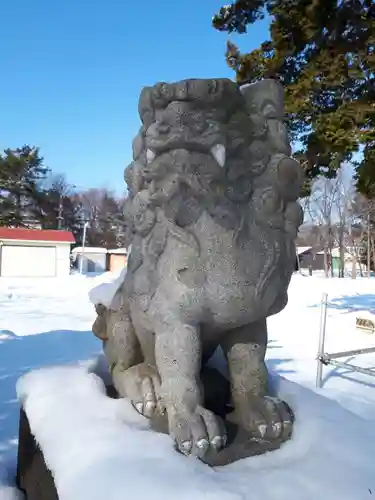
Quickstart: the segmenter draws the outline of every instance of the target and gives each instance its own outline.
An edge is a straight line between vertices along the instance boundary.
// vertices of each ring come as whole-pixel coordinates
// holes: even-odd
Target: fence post
[[[326,325],[327,313],[327,307],[328,297],[327,293],[323,293],[321,303],[321,308],[320,327],[317,360],[316,388],[321,388],[322,382],[322,378],[323,364],[321,361],[321,357],[323,356],[325,348]]]

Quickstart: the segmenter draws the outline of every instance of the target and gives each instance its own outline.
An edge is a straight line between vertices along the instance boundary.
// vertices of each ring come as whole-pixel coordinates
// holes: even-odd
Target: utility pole
[[[83,227],[82,243],[81,252],[81,256],[79,266],[79,270],[80,274],[82,274],[83,268],[83,262],[85,249],[86,235],[87,228],[88,224],[88,221],[85,221]]]
[[[62,196],[60,193],[59,199],[59,203],[57,221],[57,229],[60,230],[62,229],[63,214],[63,209]]]

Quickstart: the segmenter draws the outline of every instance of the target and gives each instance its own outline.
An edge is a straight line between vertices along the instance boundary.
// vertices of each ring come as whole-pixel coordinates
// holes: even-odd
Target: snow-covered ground
[[[322,390],[315,390],[316,362],[322,291],[329,294],[326,352],[330,352],[374,346],[375,336],[355,329],[355,317],[364,311],[375,310],[374,281],[293,276],[288,305],[282,313],[269,319],[270,342],[268,352],[268,366],[275,374],[274,379],[280,393],[296,411],[297,419],[294,439],[277,452],[239,462],[228,467],[212,470],[197,461],[179,456],[173,451],[168,437],[148,432],[147,422],[124,401],[109,400],[103,394],[101,381],[88,370],[87,360],[95,358],[101,349],[100,343],[90,331],[95,314],[87,292],[100,283],[114,279],[111,275],[90,278],[77,275],[61,280],[0,280],[0,500],[14,500],[18,497],[13,485],[16,458],[19,406],[16,394],[16,381],[25,373],[38,368],[49,369],[26,376],[18,386],[19,394],[25,400],[32,423],[45,449],[51,450],[46,459],[55,474],[61,500],[100,500],[104,497],[138,499],[149,498],[210,500],[314,500],[320,496],[328,500],[370,499],[375,493],[375,474],[373,470],[375,451],[375,378],[330,367],[324,369]],[[375,355],[363,355],[351,360],[355,364],[366,367],[375,366]],[[64,365],[51,370],[49,365]],[[69,419],[60,418],[69,413]],[[30,396],[30,383],[34,387]]]

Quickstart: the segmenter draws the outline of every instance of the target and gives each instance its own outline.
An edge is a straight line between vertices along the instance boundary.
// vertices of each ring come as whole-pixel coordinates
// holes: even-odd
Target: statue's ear
[[[100,304],[95,304],[95,308],[96,312],[98,315],[102,315],[104,312],[106,308],[105,307],[103,304],[99,303]]]
[[[107,315],[105,314],[107,310],[105,306],[101,304],[98,304],[94,306],[98,315],[92,327],[92,331],[96,337],[103,341],[107,339]]]

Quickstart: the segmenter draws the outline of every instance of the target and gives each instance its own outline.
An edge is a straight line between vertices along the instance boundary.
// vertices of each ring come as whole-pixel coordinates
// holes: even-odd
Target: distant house
[[[118,248],[116,249],[108,250],[107,257],[107,269],[112,272],[117,272],[122,270],[126,266],[127,262],[127,255],[128,253],[126,248]]]
[[[310,246],[306,246],[302,247],[297,246],[296,249],[297,258],[296,265],[296,270],[301,269],[308,269],[312,271],[319,271],[324,270],[324,252],[319,249],[317,250]]]
[[[107,249],[100,247],[75,247],[72,251],[72,256],[74,264],[78,269],[82,269],[83,274],[90,273],[101,273],[107,271]]]
[[[68,231],[15,228],[0,227],[0,277],[60,277],[69,275],[70,271],[70,252],[71,244],[76,243],[72,233]]]
[[[355,257],[356,249],[348,247],[351,253],[344,251],[343,256],[343,263],[341,263],[341,257],[339,247],[333,247],[329,255],[327,255],[329,271],[332,276],[339,276],[340,270],[343,266],[344,275],[349,275],[353,274],[353,270],[357,274],[361,274],[366,270],[366,266],[360,264],[359,259]],[[297,259],[296,266],[296,270],[301,269],[307,269],[313,271],[324,271],[324,250],[315,250],[311,247],[296,247]]]

